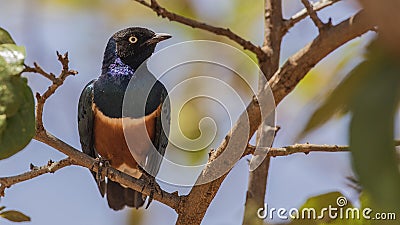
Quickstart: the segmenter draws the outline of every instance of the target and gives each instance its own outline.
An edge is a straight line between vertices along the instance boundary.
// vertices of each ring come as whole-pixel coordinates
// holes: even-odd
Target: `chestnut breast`
[[[160,117],[161,107],[159,107],[152,113],[141,118],[111,118],[103,114],[97,106],[93,103],[94,121],[94,145],[97,152],[104,158],[110,161],[111,166],[124,172],[128,172],[126,168],[134,169],[138,169],[136,160],[140,162],[141,165],[144,165],[145,159],[152,145],[153,139],[154,141],[156,120],[159,115]],[[129,143],[134,143],[134,145],[129,148],[125,138],[129,138]],[[125,127],[125,136],[124,131],[123,127]]]

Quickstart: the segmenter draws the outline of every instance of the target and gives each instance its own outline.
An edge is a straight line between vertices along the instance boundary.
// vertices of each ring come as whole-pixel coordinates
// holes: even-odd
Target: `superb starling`
[[[157,173],[161,164],[161,160],[152,154],[150,149],[155,148],[160,154],[164,155],[168,140],[169,127],[162,129],[161,118],[161,108],[164,112],[165,104],[168,106],[165,112],[169,112],[169,103],[167,97],[167,91],[163,84],[156,79],[145,67],[147,72],[138,74],[137,70],[141,64],[152,55],[158,42],[171,38],[169,34],[158,34],[148,29],[139,27],[130,27],[117,32],[109,39],[105,50],[101,73],[98,79],[93,80],[87,84],[80,96],[78,108],[78,126],[82,151],[92,157],[103,160],[113,167],[134,177],[139,178]],[[140,208],[147,198],[140,193],[108,179],[107,181],[97,174],[93,173],[102,196],[106,194],[109,207],[118,211],[126,206]],[[134,106],[141,107],[139,103],[145,99],[145,108],[142,113],[138,110],[131,112],[128,117],[138,122],[130,126],[130,132],[134,135],[125,137],[122,124],[124,96],[130,82],[134,84],[130,90],[130,96],[134,97],[128,101]],[[135,126],[145,126],[147,131],[148,139],[150,143],[146,143],[145,138],[135,131]],[[134,151],[130,151],[126,142],[127,138],[132,138],[133,143],[137,143]],[[144,162],[148,175],[140,166]],[[142,91],[148,89],[148,96]]]

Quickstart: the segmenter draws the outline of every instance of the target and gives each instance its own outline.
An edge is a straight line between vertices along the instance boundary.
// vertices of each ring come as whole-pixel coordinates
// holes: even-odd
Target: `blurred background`
[[[77,127],[77,103],[81,91],[88,82],[99,75],[105,45],[109,37],[116,31],[129,26],[143,26],[153,30],[172,34],[173,38],[158,45],[157,50],[179,42],[200,39],[220,41],[238,47],[232,42],[224,38],[157,17],[155,13],[135,2],[127,0],[108,1],[104,0],[0,0],[0,26],[10,32],[17,44],[27,46],[27,65],[36,62],[48,71],[56,73],[61,69],[54,52],[69,52],[71,68],[80,72],[77,76],[67,79],[64,85],[46,103],[44,114],[44,123],[47,130],[74,147],[80,149]],[[0,204],[24,212],[32,218],[31,225],[54,224],[99,224],[174,224],[176,217],[175,211],[155,201],[146,209],[135,210],[127,209],[116,212],[108,208],[106,200],[101,198],[94,181],[87,169],[74,166],[18,184],[6,190],[6,197],[2,198]],[[347,177],[353,176],[350,155],[346,153],[313,153],[308,155],[300,154],[272,159],[267,189],[266,202],[269,207],[280,208],[300,207],[310,196],[336,191],[342,192],[349,200],[357,201],[358,193],[348,185]],[[312,112],[323,99],[362,58],[364,48],[374,34],[369,33],[346,44],[319,63],[301,83],[277,108],[277,125],[282,126],[273,144],[277,147],[293,144]],[[170,0],[159,2],[174,12],[215,25],[229,28],[255,43],[261,44],[263,39],[263,1],[225,0],[214,1]],[[241,224],[248,180],[248,157],[239,161],[228,176],[206,214],[202,224],[215,225]],[[33,140],[24,151],[0,162],[0,176],[8,176],[28,171],[30,163],[43,166],[49,159],[56,161],[65,156],[54,149]],[[298,142],[307,142],[319,144],[347,144],[349,117],[345,116],[328,123]],[[305,19],[289,31],[282,44],[281,62],[300,49],[317,35],[317,30],[309,19]],[[181,128],[186,136],[194,138],[199,136],[198,122],[206,111],[213,109],[213,103],[200,110],[195,104],[182,111]],[[324,22],[331,18],[334,25],[347,18],[359,9],[355,2],[345,0],[319,12]],[[33,92],[43,92],[49,85],[48,81],[39,76],[31,74],[27,77]],[[298,0],[283,0],[285,18],[289,18],[303,7]],[[161,183],[162,188],[168,191],[178,190],[180,194],[188,193],[191,187],[182,187]],[[202,153],[186,158],[189,162],[203,160],[206,154]],[[221,140],[222,136],[215,139],[217,145]],[[227,130],[231,124],[222,124]],[[245,51],[252,59],[254,55]],[[12,223],[1,220],[6,224]]]

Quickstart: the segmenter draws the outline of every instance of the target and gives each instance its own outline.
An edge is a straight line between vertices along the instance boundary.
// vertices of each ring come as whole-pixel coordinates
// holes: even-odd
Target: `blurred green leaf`
[[[325,70],[313,69],[307,73],[307,74],[300,82],[296,89],[297,96],[302,98],[308,101],[312,98],[318,95],[325,90],[329,79]]]
[[[13,222],[22,222],[31,221],[30,217],[18,211],[12,210],[8,210],[10,211],[5,211],[0,213],[0,217],[2,217]]]
[[[400,173],[399,173],[394,141],[394,116],[398,107],[400,96],[400,65],[398,62],[398,57],[391,56],[379,40],[375,40],[369,46],[365,61],[359,64],[333,92],[322,105],[318,108],[309,121],[305,129],[303,134],[323,124],[338,112],[346,112],[350,111],[352,115],[350,126],[350,148],[352,153],[355,171],[358,175],[361,184],[370,195],[375,208],[379,210],[388,210],[395,211],[400,209]]]
[[[369,194],[368,194],[364,191],[362,192],[361,193],[359,198],[360,200],[361,208],[367,208],[367,207],[371,208],[372,206],[371,202],[371,198]]]
[[[92,9],[97,7],[98,6],[103,2],[99,0],[50,0],[52,1],[46,0],[42,0],[40,1],[44,4],[55,4],[66,7],[71,7],[75,9],[82,9],[80,8],[88,9]]]
[[[146,215],[143,210],[131,209],[128,214],[127,225],[140,225],[144,224],[145,216]]]
[[[15,44],[15,43],[12,38],[10,34],[7,31],[0,27],[0,44]]]
[[[340,59],[337,64],[333,71],[333,74],[337,74],[348,66],[351,61],[355,58],[360,55],[360,46],[362,42],[361,40],[357,40],[357,39],[352,41],[348,44],[346,46],[343,50],[342,54],[340,54]],[[335,79],[335,77],[331,77],[334,79]]]
[[[190,0],[170,0],[161,2],[159,3],[163,5],[163,7],[164,7],[173,12],[186,17],[197,19],[199,18],[196,12],[195,6],[193,2]]]
[[[0,211],[4,210],[6,207],[5,206],[1,206],[0,209]]]
[[[350,107],[352,113],[352,117],[350,125],[350,147],[353,155],[354,167],[358,175],[361,184],[370,195],[373,203],[378,209],[387,210],[400,210],[400,174],[398,168],[398,163],[395,150],[394,137],[394,116],[398,106],[400,94],[400,67],[397,57],[390,56],[379,41],[374,41],[369,48],[367,59],[364,63],[360,64],[352,76],[364,77],[361,87],[354,97]]]
[[[1,44],[0,47],[0,160],[9,157],[24,148],[31,140],[35,132],[35,126],[34,103],[33,95],[31,90],[27,84],[26,78],[21,77],[20,74],[24,67],[23,65],[25,57],[25,48],[14,44]]]
[[[359,62],[361,53],[364,49],[361,45],[361,40],[353,40],[345,46],[341,48],[339,53],[337,53],[341,56],[334,60],[327,61],[309,71],[306,76],[302,79],[298,85],[295,90],[295,94],[297,98],[301,97],[303,101],[309,102],[312,101],[316,102],[320,99],[326,99],[331,93],[333,89],[337,87],[339,82],[343,80],[344,75],[348,73],[347,69],[354,66],[354,64]],[[335,114],[335,117],[340,117],[345,114]]]
[[[340,85],[334,90],[317,110],[313,113],[302,133],[304,135],[325,123],[335,115],[339,113],[344,113],[348,112],[349,103],[351,102],[356,92],[358,92],[362,87],[364,81],[369,79],[370,74],[366,73],[365,68],[357,66],[354,70],[353,69],[350,73]],[[365,64],[366,62],[361,63]]]

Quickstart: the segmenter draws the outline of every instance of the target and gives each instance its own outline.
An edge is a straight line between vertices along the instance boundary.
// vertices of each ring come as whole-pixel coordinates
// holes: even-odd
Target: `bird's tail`
[[[108,180],[107,185],[106,192],[107,190],[107,199],[109,207],[113,209],[114,210],[119,210],[123,209],[125,205],[131,207],[135,207],[136,209],[143,206],[145,201],[145,198],[141,193],[129,188],[125,188],[118,183],[110,180]]]

